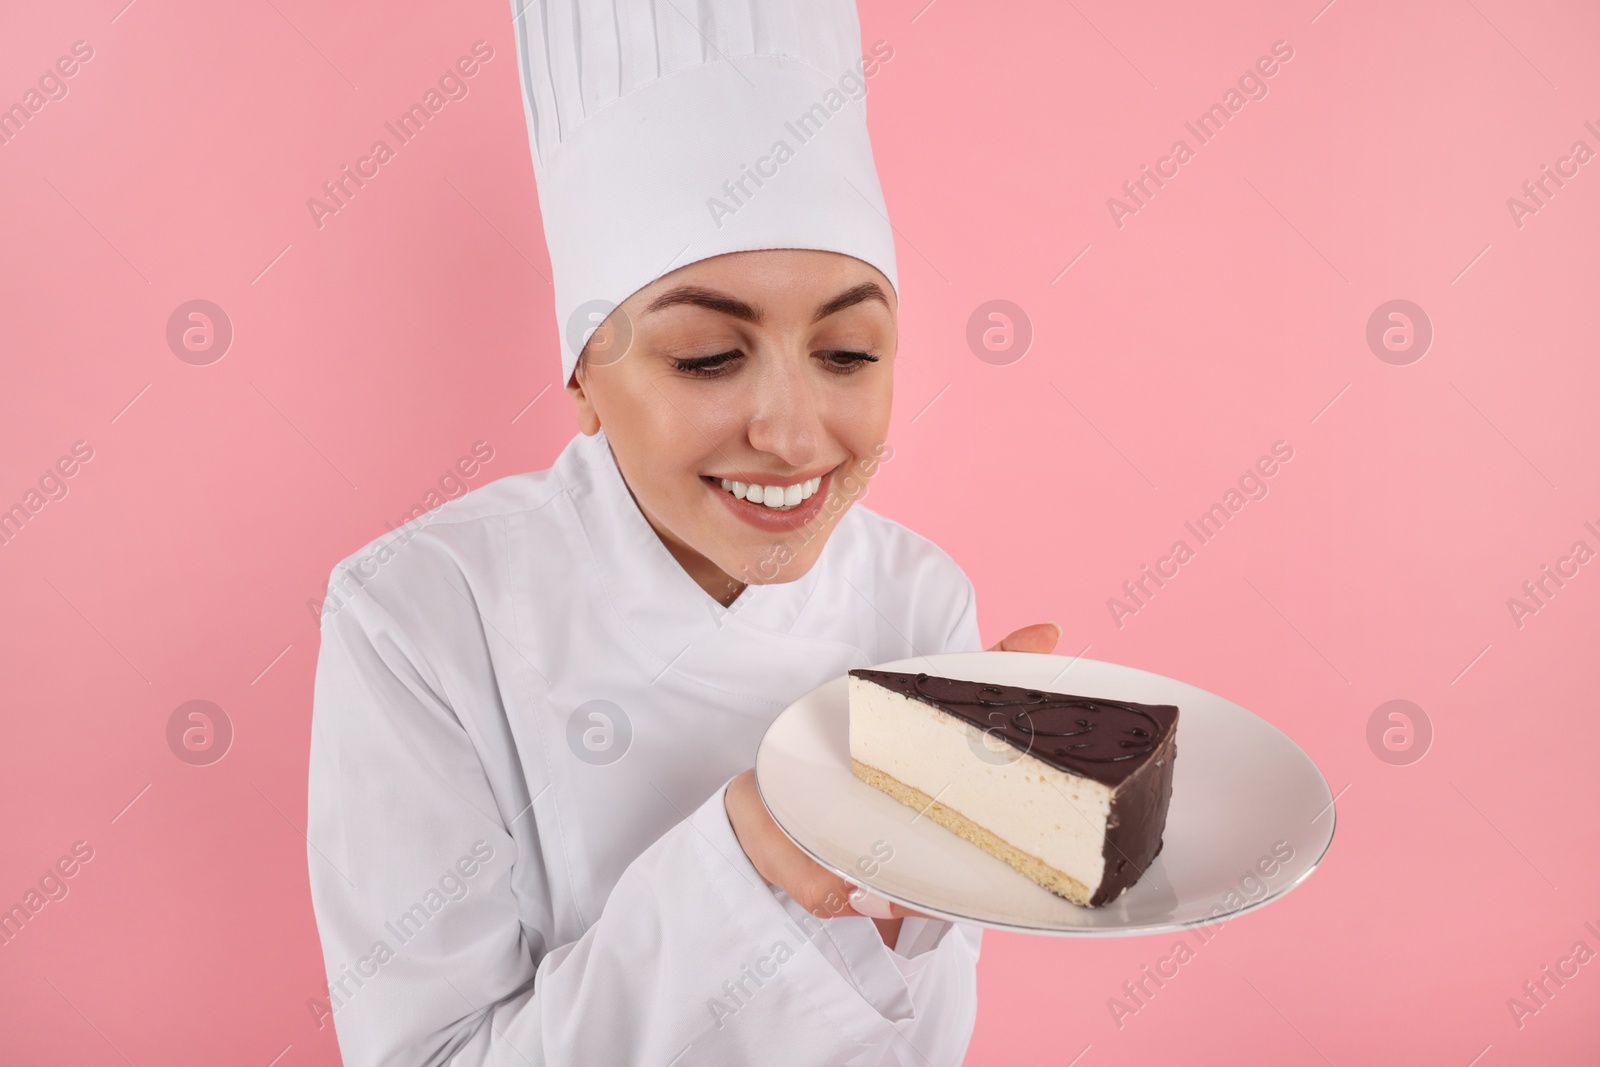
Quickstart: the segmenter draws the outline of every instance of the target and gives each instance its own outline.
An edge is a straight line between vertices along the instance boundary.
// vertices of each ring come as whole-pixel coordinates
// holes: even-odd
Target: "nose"
[[[753,383],[747,434],[751,446],[758,451],[777,456],[790,466],[805,467],[815,463],[821,453],[826,434],[816,394],[803,357],[766,360]]]

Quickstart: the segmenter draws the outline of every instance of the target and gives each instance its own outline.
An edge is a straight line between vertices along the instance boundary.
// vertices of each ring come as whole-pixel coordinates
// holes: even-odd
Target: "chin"
[[[732,568],[720,563],[725,572],[750,585],[780,584],[795,581],[805,576],[816,563],[825,537],[820,537],[797,551],[785,542],[778,542],[743,555]]]

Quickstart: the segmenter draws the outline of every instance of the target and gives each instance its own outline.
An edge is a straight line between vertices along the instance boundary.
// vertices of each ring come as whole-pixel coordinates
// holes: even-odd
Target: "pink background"
[[[864,41],[888,40],[895,56],[871,82],[870,111],[883,184],[901,240],[902,341],[893,445],[869,504],[935,539],[976,581],[986,640],[1044,618],[1063,623],[1062,650],[1166,673],[1239,701],[1310,751],[1339,795],[1339,831],[1322,869],[1280,903],[1228,925],[1120,1027],[1106,1002],[1172,948],[1173,937],[1079,942],[987,935],[971,1063],[1579,1064],[1600,1045],[1600,962],[1590,962],[1520,1025],[1506,1002],[1600,923],[1596,773],[1600,563],[1589,563],[1519,628],[1506,601],[1600,523],[1594,330],[1600,161],[1590,162],[1519,228],[1505,202],[1581,139],[1600,151],[1600,15],[1591,4],[1494,1],[1145,5],[862,0]],[[95,54],[0,152],[4,389],[0,396],[0,508],[16,503],[81,439],[95,454],[0,552],[5,742],[0,747],[0,907],[10,908],[79,840],[94,856],[0,954],[0,1060],[33,1064],[334,1064],[337,1044],[305,1007],[322,980],[302,836],[317,597],[331,566],[406,512],[480,439],[496,454],[472,484],[548,464],[576,426],[557,378],[556,330],[506,3],[414,5],[77,1],[35,6],[0,34],[0,104],[17,100],[79,39]],[[479,38],[496,50],[470,88],[319,231],[305,203]],[[1270,487],[1120,628],[1108,601],[1279,439],[1295,450]],[[1232,85],[1277,40],[1295,50],[1267,87],[1120,229],[1105,203]],[[167,717],[191,698],[217,702],[237,733],[223,761],[190,767],[167,748]],[[1030,351],[1008,366],[980,361],[965,341],[968,315],[991,298],[1022,306],[1035,331]],[[197,297],[225,308],[236,337],[220,362],[194,367],[167,348],[168,315]],[[1368,315],[1395,297],[1421,305],[1436,333],[1421,361],[1391,366],[1366,345]],[[1391,766],[1368,747],[1368,716],[1392,698],[1420,705],[1435,734],[1421,761]]]

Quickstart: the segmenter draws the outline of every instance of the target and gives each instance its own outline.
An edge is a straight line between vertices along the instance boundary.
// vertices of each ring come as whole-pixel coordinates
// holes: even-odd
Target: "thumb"
[[[1056,623],[1050,622],[1030,625],[1014,631],[990,649],[992,651],[1022,651],[1040,653],[1049,653],[1053,651],[1062,633],[1062,628]]]

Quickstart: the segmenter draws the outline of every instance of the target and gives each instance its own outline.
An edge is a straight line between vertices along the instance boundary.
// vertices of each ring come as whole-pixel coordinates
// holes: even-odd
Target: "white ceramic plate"
[[[1107,936],[1148,934],[1221,921],[1279,898],[1310,875],[1331,844],[1335,821],[1333,796],[1321,772],[1301,748],[1271,724],[1228,700],[1174,679],[1106,662],[1021,652],[978,652],[919,657],[877,667],[1146,703],[1176,704],[1180,710],[1173,787],[1162,851],[1140,881],[1102,908],[1083,908],[1056,896],[1001,861],[853,776],[848,752],[848,678],[840,677],[802,697],[777,717],[762,739],[754,768],[761,797],[780,827],[816,861],[872,893],[937,917],[1011,931],[1064,936]]]

